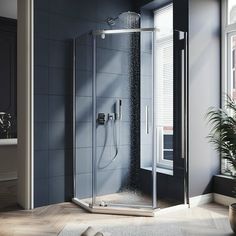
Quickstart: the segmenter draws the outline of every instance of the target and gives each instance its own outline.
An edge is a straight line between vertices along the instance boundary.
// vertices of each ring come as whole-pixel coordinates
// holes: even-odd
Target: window
[[[236,1],[234,0],[228,0],[227,4],[226,8],[227,6],[227,16],[228,24],[232,24],[236,23]]]
[[[159,151],[157,153],[157,166],[165,168],[173,168],[173,5],[171,4],[155,11],[154,14],[154,26],[160,30],[160,32],[157,32],[155,36],[154,49],[155,65],[154,69],[155,91],[154,100],[155,108],[154,121],[156,129],[157,135],[157,146]]]
[[[230,96],[236,101],[236,0],[223,0],[222,3],[222,53],[223,57],[222,70],[223,74],[222,75],[222,103],[223,104],[226,92]],[[222,173],[226,173],[231,171],[228,162],[222,159]]]

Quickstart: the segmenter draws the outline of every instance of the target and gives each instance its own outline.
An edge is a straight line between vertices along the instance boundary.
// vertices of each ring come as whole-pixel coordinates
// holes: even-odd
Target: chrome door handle
[[[149,106],[146,106],[146,134],[149,134]]]

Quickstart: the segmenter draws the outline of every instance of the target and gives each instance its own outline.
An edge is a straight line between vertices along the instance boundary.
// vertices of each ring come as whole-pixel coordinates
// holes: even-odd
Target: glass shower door
[[[153,161],[153,146],[152,117],[152,91],[146,98],[141,88],[141,76],[149,82],[149,88],[152,88],[152,65],[153,63],[152,32],[128,33],[106,34],[102,34],[94,36],[93,47],[93,64],[94,88],[93,92],[94,112],[95,120],[93,120],[94,133],[93,172],[93,205],[99,207],[120,207],[151,208],[156,207],[156,194],[154,186],[156,175],[152,175]],[[144,162],[148,163],[149,170],[142,169]],[[141,139],[146,141],[146,147],[140,145]],[[141,41],[145,38],[146,43],[141,49]],[[146,161],[140,159],[145,157]],[[148,111],[145,110],[148,105]]]

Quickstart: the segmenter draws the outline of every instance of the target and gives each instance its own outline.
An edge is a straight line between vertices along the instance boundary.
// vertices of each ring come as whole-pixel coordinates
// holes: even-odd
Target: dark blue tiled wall
[[[71,39],[85,34],[95,29],[107,27],[104,21],[108,16],[115,16],[124,11],[132,10],[132,2],[125,0],[89,0],[85,1],[79,0],[35,0],[35,79],[34,83],[35,87],[34,103],[35,107],[35,137],[34,141],[35,155],[35,177],[34,184],[35,207],[70,200],[72,196],[72,118],[71,96],[72,90],[71,84],[72,80],[72,56]],[[90,164],[91,158],[91,114],[90,110],[91,106],[91,70],[86,69],[91,66],[91,58],[87,56],[91,49],[91,45],[83,45],[78,56],[84,59],[77,66],[77,76],[85,79],[86,83],[82,80],[77,80],[77,132],[77,158],[86,157],[86,161],[79,163],[77,169],[85,173],[82,180],[84,194],[88,191],[86,182],[91,180],[91,168]],[[128,110],[129,87],[128,80],[123,72],[127,70],[128,65],[123,51],[113,51],[112,47],[123,45],[127,46],[123,43],[111,42],[108,49],[101,45],[99,54],[107,61],[114,58],[109,66],[104,67],[104,64],[99,64],[103,60],[98,60],[98,67],[101,73],[98,77],[98,94],[102,95],[98,103],[100,107],[105,106],[102,110],[107,109],[114,103],[116,97],[126,98],[124,105]],[[123,147],[119,150],[123,155],[125,168],[120,168],[115,171],[111,168],[105,172],[100,173],[100,184],[105,186],[101,192],[109,189],[114,192],[120,187],[121,183],[128,174],[128,165],[126,157],[129,152],[129,140],[121,139]],[[120,131],[128,138],[130,133],[129,117],[125,116]],[[123,59],[123,64],[116,64]],[[110,180],[105,182],[109,175]],[[118,57],[113,57],[115,52]]]

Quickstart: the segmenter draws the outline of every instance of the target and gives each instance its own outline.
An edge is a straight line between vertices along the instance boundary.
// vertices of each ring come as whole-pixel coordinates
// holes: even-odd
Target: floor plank
[[[227,217],[228,213],[228,208],[215,204],[209,204],[198,207],[169,212],[155,218],[147,217],[148,218],[142,217],[120,216],[113,215],[91,214],[85,211],[72,203],[63,203],[39,208],[29,211],[20,210],[0,213],[0,236],[26,236],[30,235],[37,236],[35,235],[44,236],[44,235],[53,236],[58,235],[64,228],[70,224],[74,224],[78,225],[82,223],[111,222],[122,224],[126,222],[134,223],[151,224],[155,222],[165,224],[167,228],[169,224],[175,224],[183,226],[183,231],[184,229],[187,233],[183,235],[204,235],[204,230],[208,229],[209,232],[216,232],[213,230],[219,230],[219,232],[231,232],[230,229]]]
[[[17,180],[11,180],[7,181],[0,181],[0,212],[11,211],[11,210],[20,209],[17,204]]]

